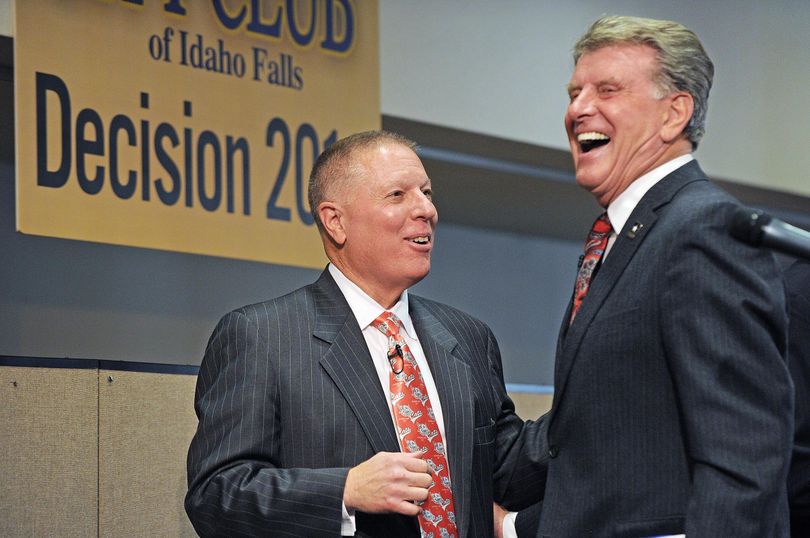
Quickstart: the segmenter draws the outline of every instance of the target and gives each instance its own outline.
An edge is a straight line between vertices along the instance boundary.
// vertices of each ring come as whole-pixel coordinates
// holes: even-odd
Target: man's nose
[[[414,213],[417,218],[422,218],[426,220],[434,220],[437,216],[437,210],[430,196],[429,196],[421,192],[414,207]]]
[[[583,88],[578,95],[569,102],[568,110],[569,115],[573,120],[579,117],[593,114],[595,109],[595,96],[593,90],[589,88]]]

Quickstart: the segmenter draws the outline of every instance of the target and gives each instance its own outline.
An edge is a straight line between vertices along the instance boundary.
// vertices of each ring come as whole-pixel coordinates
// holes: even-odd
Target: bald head
[[[319,156],[314,165],[309,181],[308,199],[313,217],[319,231],[323,234],[324,230],[318,210],[319,205],[325,201],[333,201],[339,196],[346,196],[355,180],[363,178],[367,171],[363,163],[363,157],[369,150],[379,148],[385,145],[401,145],[415,152],[416,143],[405,137],[395,133],[379,130],[358,133],[350,135],[334,143]]]

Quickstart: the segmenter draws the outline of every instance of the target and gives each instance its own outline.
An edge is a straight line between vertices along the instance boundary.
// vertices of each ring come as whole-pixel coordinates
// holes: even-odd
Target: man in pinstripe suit
[[[538,536],[658,537],[662,536],[759,538],[787,536],[787,498],[785,484],[792,439],[792,387],[786,366],[787,328],[784,287],[773,256],[730,238],[726,228],[738,202],[709,182],[691,154],[702,137],[713,66],[696,36],[678,23],[628,17],[608,17],[596,21],[576,45],[565,121],[579,185],[589,191],[604,208],[612,231],[598,230],[601,260],[578,310],[571,304],[562,324],[556,357],[554,401],[546,418],[550,459]]]
[[[195,407],[200,422],[189,451],[186,511],[201,536],[358,536],[403,537],[421,535],[416,515],[432,481],[425,460],[401,452],[389,402],[387,339],[370,324],[385,310],[401,318],[406,342],[420,366],[445,445],[454,501],[458,537],[477,537],[493,535],[493,499],[518,509],[539,499],[545,455],[540,449],[542,422],[522,423],[505,391],[497,342],[489,329],[481,322],[453,308],[408,293],[407,289],[428,274],[437,213],[431,199],[431,183],[410,141],[391,133],[372,132],[349,136],[330,147],[316,162],[310,182],[310,203],[330,263],[317,282],[279,298],[227,313],[213,332],[200,369]]]

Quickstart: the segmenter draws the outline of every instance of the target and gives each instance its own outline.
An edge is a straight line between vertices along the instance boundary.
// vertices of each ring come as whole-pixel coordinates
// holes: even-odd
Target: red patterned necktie
[[[418,517],[422,538],[457,537],[454,506],[445,448],[419,367],[400,333],[400,320],[393,313],[385,311],[371,324],[388,337],[388,358],[391,366],[390,377],[390,397],[401,447],[403,452],[424,452],[423,459],[428,463],[433,475],[433,482],[428,489],[428,497],[421,505],[421,511]]]
[[[584,254],[576,279],[575,286],[573,303],[569,325],[573,322],[576,315],[586,295],[595,270],[606,248],[612,228],[606,212],[603,212],[596,220],[593,225],[585,243]]]

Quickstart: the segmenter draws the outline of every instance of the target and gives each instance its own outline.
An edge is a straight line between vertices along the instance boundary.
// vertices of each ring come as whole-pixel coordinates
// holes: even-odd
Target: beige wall
[[[100,370],[98,375],[99,405],[99,472],[98,517],[101,536],[129,538],[137,528],[139,536],[169,536],[173,537],[196,536],[182,508],[186,489],[186,452],[196,426],[196,419],[193,409],[193,399],[196,376]]]
[[[98,475],[98,395],[96,370],[71,369],[0,367],[0,442],[0,504],[3,514],[0,518],[0,536],[9,537],[61,536],[65,538],[98,536],[97,499]]]
[[[4,508],[0,521],[0,537],[57,536],[61,538],[156,536],[196,536],[182,508],[185,489],[185,454],[196,424],[192,403],[195,376],[164,374],[102,371],[94,369],[4,367],[0,368],[0,451],[3,459],[0,478],[0,505]]]
[[[519,416],[525,420],[537,419],[541,415],[550,410],[552,401],[552,394],[545,394],[523,393],[511,392],[510,396],[515,404],[516,411]]]

